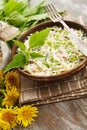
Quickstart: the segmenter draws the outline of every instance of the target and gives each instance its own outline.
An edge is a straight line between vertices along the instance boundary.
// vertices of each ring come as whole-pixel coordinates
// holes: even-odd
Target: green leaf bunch
[[[19,28],[21,32],[22,32],[31,27],[35,26],[38,22],[47,18],[48,17],[46,12],[45,14],[45,10],[43,6],[43,5],[45,1],[43,1],[33,7],[30,7],[30,4],[28,0],[21,1],[13,0],[4,0],[3,5],[1,5],[2,7],[0,10],[0,20],[4,21],[10,24],[11,25],[12,25]]]

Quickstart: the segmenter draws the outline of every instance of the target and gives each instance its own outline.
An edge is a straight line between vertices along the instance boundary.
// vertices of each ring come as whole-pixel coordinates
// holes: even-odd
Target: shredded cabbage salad
[[[68,71],[72,69],[77,65],[84,59],[84,55],[76,48],[75,47],[73,43],[69,38],[69,34],[66,30],[61,28],[62,27],[53,26],[55,27],[52,27],[48,36],[44,42],[45,42],[42,47],[34,48],[30,51],[34,53],[34,52],[42,56],[35,58],[30,57],[28,64],[25,66],[24,67],[24,71],[26,71],[33,75],[41,76],[45,76],[58,75]],[[84,33],[80,30],[76,30],[72,29],[78,34],[79,37],[83,39],[85,43],[87,43],[87,39],[84,35]],[[29,47],[29,41],[30,35],[27,40],[26,40],[24,44],[25,44],[27,50]]]

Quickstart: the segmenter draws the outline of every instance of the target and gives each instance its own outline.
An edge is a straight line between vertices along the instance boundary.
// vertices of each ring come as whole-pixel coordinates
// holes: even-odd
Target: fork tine
[[[53,5],[54,4],[49,4],[49,7],[53,15],[54,14],[57,12]]]
[[[48,6],[47,4],[45,8],[50,18],[53,22],[56,22],[61,20],[61,16],[59,15],[57,11],[53,5],[54,4],[48,4]]]
[[[51,5],[49,4],[45,6],[45,8],[50,18],[53,22],[56,22],[55,16],[54,15],[55,13],[52,9]]]
[[[57,17],[61,19],[61,15],[59,14],[53,4],[50,5],[52,10],[55,14]]]
[[[61,15],[59,14],[53,4],[51,4],[49,5],[52,12],[53,12],[53,16],[55,17],[56,22],[63,20],[62,19]]]
[[[58,21],[63,24],[63,25],[67,30],[71,30],[69,28],[62,19],[61,15],[59,14],[53,5],[54,4],[49,4],[45,6],[46,11],[48,14],[50,18],[53,22],[58,22]]]
[[[57,17],[57,11],[53,5],[51,3],[49,6],[52,13],[52,18],[56,21],[54,22],[58,22],[60,19],[58,15]]]

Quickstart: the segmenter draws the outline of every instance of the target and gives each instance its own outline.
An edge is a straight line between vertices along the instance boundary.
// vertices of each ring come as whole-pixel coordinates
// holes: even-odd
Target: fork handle
[[[71,32],[69,31],[71,30],[65,22],[61,19],[61,20],[58,21],[67,29],[67,31]]]
[[[68,25],[67,25],[61,18],[59,22],[66,28],[70,35],[70,37],[69,35],[70,39],[74,41],[74,45],[78,50],[79,48],[81,52],[86,56],[87,56],[87,44],[83,43],[83,42],[73,30],[72,32],[72,28],[71,30]]]

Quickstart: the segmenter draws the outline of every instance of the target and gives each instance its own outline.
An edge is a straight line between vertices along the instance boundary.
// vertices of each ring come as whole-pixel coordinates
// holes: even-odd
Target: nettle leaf
[[[15,40],[12,41],[22,50],[20,51],[25,51],[26,47],[25,46],[22,42]]]
[[[42,5],[46,2],[44,1],[41,2],[35,6],[30,8],[26,8],[23,12],[23,15],[27,17],[30,16],[32,16],[38,13],[39,10],[43,8]]]
[[[37,32],[31,35],[29,43],[30,48],[39,47],[45,44],[44,43],[44,42],[48,35],[50,31],[50,29],[48,28],[46,29],[45,29],[39,32]]]
[[[7,18],[7,22],[8,22],[12,25],[17,26],[15,27],[20,27],[21,29],[21,27],[24,23],[26,20],[26,18],[21,14],[17,11],[13,11],[15,12],[12,12],[10,16]]]
[[[37,21],[43,20],[47,18],[48,18],[48,17],[47,13],[42,13],[44,14],[39,14],[33,15],[28,17],[27,20],[29,22],[33,20],[39,20]]]
[[[4,7],[4,11],[7,16],[8,16],[13,12],[16,10],[16,11],[21,12],[23,12],[21,11],[25,8],[25,4],[24,3],[19,1],[19,2],[15,0],[9,0],[9,1],[5,3]]]
[[[34,52],[30,53],[30,56],[33,58],[40,58],[44,57],[42,54]]]
[[[15,55],[13,60],[8,64],[4,71],[4,73],[5,73],[10,70],[16,68],[24,67],[27,62],[26,56],[24,55],[25,54],[19,53]]]

